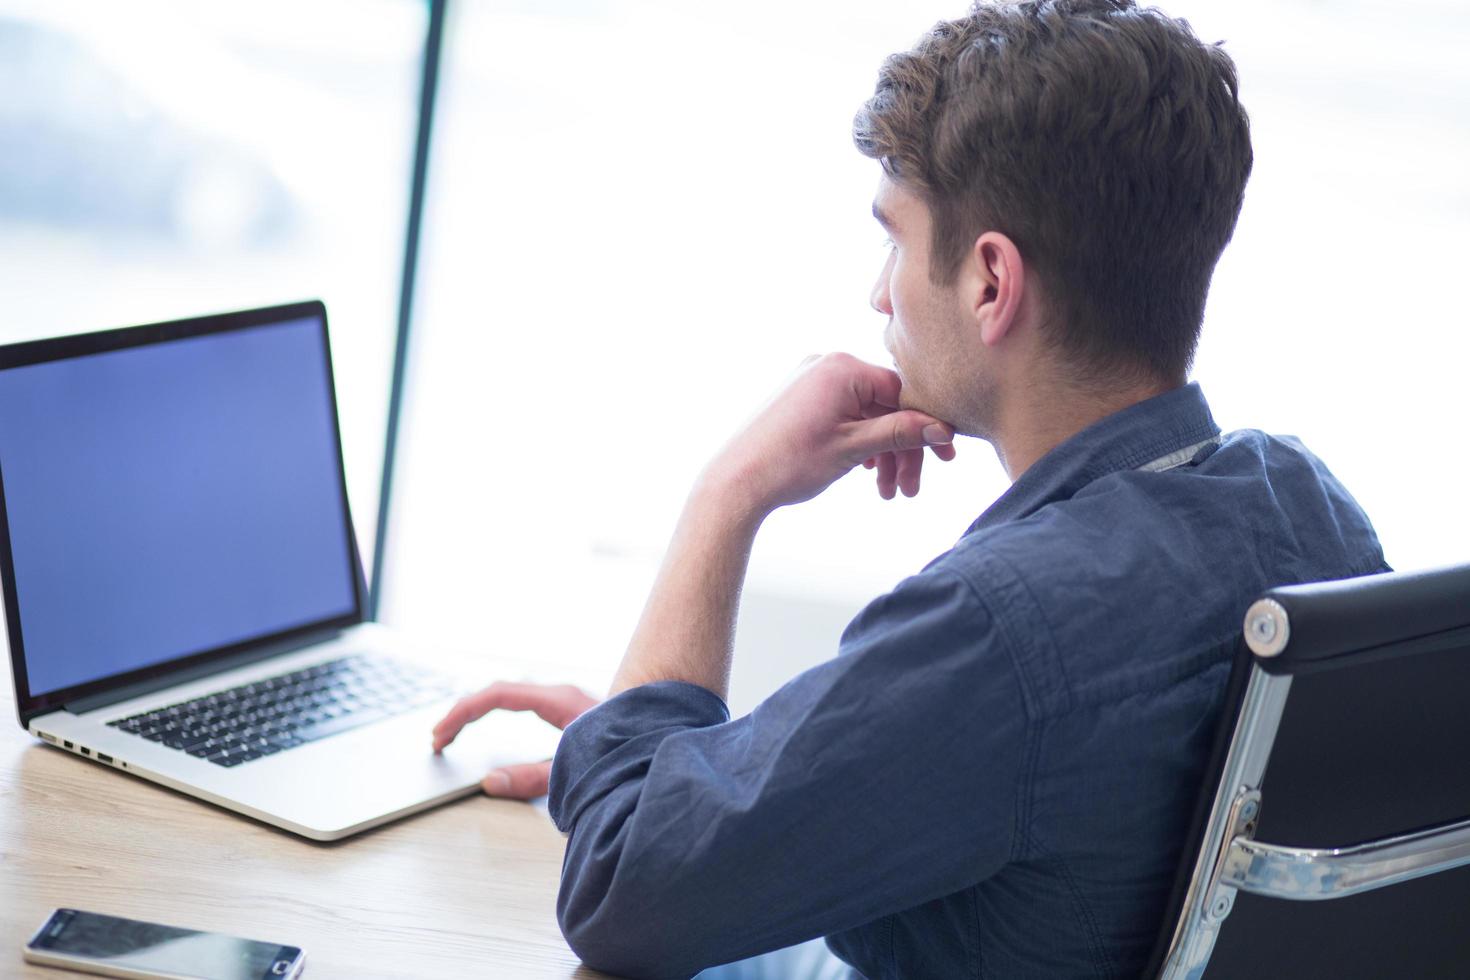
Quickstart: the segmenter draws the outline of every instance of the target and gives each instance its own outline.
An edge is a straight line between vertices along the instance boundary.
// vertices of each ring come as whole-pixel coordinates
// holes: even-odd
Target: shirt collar
[[[1216,445],[1220,433],[1197,381],[1132,405],[1104,418],[1066,439],[1037,461],[969,527],[966,533],[1027,517],[1049,503],[1070,498],[1088,484],[1108,474],[1129,469],[1162,469],[1188,462],[1195,453]]]

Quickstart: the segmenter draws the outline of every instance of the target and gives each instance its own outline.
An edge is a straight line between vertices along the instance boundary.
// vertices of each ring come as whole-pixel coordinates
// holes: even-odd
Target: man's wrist
[[[730,530],[747,532],[753,536],[765,519],[775,508],[764,497],[750,474],[722,459],[716,459],[705,468],[696,480],[686,503],[686,511],[703,520],[713,520],[718,524],[728,526]]]

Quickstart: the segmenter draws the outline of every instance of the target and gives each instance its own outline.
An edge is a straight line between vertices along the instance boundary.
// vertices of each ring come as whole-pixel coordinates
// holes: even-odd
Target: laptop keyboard
[[[106,723],[112,726],[227,768],[377,721],[451,695],[455,691],[441,675],[385,658],[353,655]]]

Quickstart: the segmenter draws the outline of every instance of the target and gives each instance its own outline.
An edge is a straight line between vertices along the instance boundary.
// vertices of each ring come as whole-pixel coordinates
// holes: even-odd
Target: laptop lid
[[[0,346],[0,563],[19,722],[79,700],[225,661],[363,621],[365,590],[348,505],[324,305],[312,302]]]

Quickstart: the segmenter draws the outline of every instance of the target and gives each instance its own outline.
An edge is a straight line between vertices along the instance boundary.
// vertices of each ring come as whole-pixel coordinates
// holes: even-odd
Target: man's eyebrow
[[[883,228],[891,233],[896,232],[896,225],[889,215],[880,208],[875,201],[872,205],[872,212],[873,216]]]

